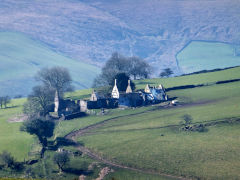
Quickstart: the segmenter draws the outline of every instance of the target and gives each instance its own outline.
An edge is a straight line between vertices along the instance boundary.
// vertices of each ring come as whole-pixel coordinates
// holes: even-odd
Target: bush
[[[169,68],[167,68],[163,70],[164,71],[160,73],[159,76],[162,77],[168,77],[172,75],[173,74],[174,74],[172,70]]]
[[[53,158],[54,163],[55,163],[57,164],[59,169],[59,173],[62,173],[63,172],[63,168],[70,160],[69,156],[67,152],[59,152],[55,154]]]
[[[14,167],[15,164],[15,161],[13,156],[8,152],[7,151],[3,151],[0,155],[0,161],[3,165],[5,168],[10,168],[14,169],[15,165]]]
[[[21,162],[14,162],[14,164],[12,168],[13,169],[16,171],[22,171],[24,168],[24,164]]]
[[[192,117],[190,115],[186,114],[182,116],[181,118],[184,120],[180,122],[180,124],[184,124],[186,126],[191,124],[192,122]]]
[[[23,131],[27,132],[32,135],[36,135],[39,141],[42,146],[41,154],[41,158],[43,158],[45,150],[46,150],[47,144],[47,138],[53,136],[54,129],[55,125],[54,122],[44,119],[46,118],[40,117],[31,117],[31,118],[24,122],[20,128],[21,131]]]
[[[202,124],[201,123],[197,129],[198,132],[207,132],[209,130]]]

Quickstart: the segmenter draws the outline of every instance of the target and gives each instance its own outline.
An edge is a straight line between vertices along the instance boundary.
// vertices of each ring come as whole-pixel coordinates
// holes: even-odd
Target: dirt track
[[[162,107],[157,107],[151,110],[143,112],[136,113],[128,115],[119,116],[107,119],[103,121],[97,123],[72,132],[66,135],[65,138],[73,140],[77,144],[76,148],[93,159],[103,163],[110,166],[126,169],[149,174],[157,175],[170,178],[177,179],[187,179],[187,178],[171,175],[166,174],[152,171],[151,170],[147,170],[136,168],[125,166],[124,164],[120,164],[116,162],[111,161],[107,159],[105,159],[100,155],[98,153],[94,152],[80,144],[76,142],[76,138],[84,135],[89,133],[89,132],[102,126],[109,122],[115,121],[119,119],[120,118],[127,116],[133,116],[141,114],[148,112],[155,111],[160,109],[164,109],[169,108],[169,109],[174,108],[179,108],[195,106],[199,106],[214,103],[218,101],[205,101],[203,102],[191,103],[187,104],[183,104],[176,106],[171,106],[167,105]],[[179,126],[177,125],[171,125],[163,127],[157,127],[153,129],[159,128],[163,128],[173,126]],[[135,129],[132,129],[132,130],[136,130]],[[139,130],[140,129],[136,129],[137,130]]]
[[[78,143],[77,143],[76,138],[82,136],[86,134],[90,131],[98,128],[109,122],[114,121],[115,121],[119,118],[123,117],[125,116],[117,116],[119,117],[110,118],[92,125],[90,125],[86,127],[70,133],[65,136],[65,138],[72,140],[78,144],[75,147],[83,153],[87,155],[91,158],[98,161],[110,166],[126,169],[136,171],[138,172],[150,174],[162,176],[167,178],[180,179],[185,179],[187,178],[175,176],[162,173],[156,172],[150,170],[146,170],[137,168],[129,167],[122,164],[105,159],[97,153],[92,151],[89,149]],[[148,112],[146,111],[147,112],[142,112],[129,115],[124,115],[127,116],[132,116]],[[149,111],[154,111],[158,109],[153,109],[155,110],[151,110]],[[177,108],[179,107],[175,107],[173,108]]]

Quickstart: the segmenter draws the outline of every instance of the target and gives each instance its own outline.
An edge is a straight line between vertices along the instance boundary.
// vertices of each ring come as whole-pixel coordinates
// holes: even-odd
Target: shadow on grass
[[[142,82],[135,83],[138,85],[145,84],[143,85],[150,84],[148,85],[152,84],[156,84],[154,83],[149,81],[146,81]]]
[[[15,106],[6,107],[4,108],[0,108],[0,110],[3,109],[8,109],[20,107],[19,105],[15,105]]]
[[[70,168],[64,168],[64,172],[76,175],[89,175],[93,174],[93,171],[90,171],[82,169],[73,168],[69,167]]]
[[[80,176],[78,175],[83,175],[88,176],[86,175],[91,175],[95,172],[91,171],[93,170],[81,169],[71,167],[67,167],[63,169],[64,173],[77,175]],[[53,170],[52,172],[54,173],[58,173],[60,171]]]
[[[167,101],[172,101],[178,98],[176,97],[171,97],[167,99],[169,100]]]
[[[64,138],[65,137],[57,137],[56,140],[52,141],[49,141],[48,144],[48,149],[51,150],[56,151],[59,147],[66,146],[74,146],[78,145],[77,143],[72,140]]]

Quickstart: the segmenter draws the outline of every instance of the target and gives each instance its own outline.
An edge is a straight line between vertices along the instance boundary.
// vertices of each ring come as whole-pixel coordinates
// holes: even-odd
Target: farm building
[[[80,113],[80,100],[76,101],[67,99],[67,100],[60,99],[58,94],[56,91],[54,101],[54,112],[59,116],[57,117],[66,116],[64,117],[70,116],[68,117],[72,116],[76,117],[84,115]]]
[[[161,84],[157,87],[151,87],[147,84],[145,88],[144,92],[148,100],[149,101],[153,103],[157,103],[163,101],[167,101],[168,99],[168,97],[164,88]]]
[[[157,87],[151,87],[147,84],[143,93],[142,91],[137,92],[133,92],[130,85],[130,80],[128,81],[128,85],[126,91],[124,92],[119,92],[116,84],[116,80],[115,79],[115,84],[113,89],[112,92],[112,97],[118,99],[118,104],[121,108],[121,106],[132,107],[141,106],[149,104],[160,103],[160,102],[168,100],[164,87],[161,85],[160,85]]]
[[[93,109],[110,108],[116,108],[118,107],[118,103],[117,99],[109,97],[105,97],[105,96],[101,94],[96,92],[97,91],[93,91],[91,95],[90,100],[80,100],[80,104],[79,102],[80,107],[80,111],[85,112],[89,109]]]
[[[115,83],[111,93],[110,97],[104,95],[94,90],[93,91],[89,100],[80,100],[76,101],[68,100],[60,100],[58,97],[57,91],[55,97],[55,103],[54,101],[55,106],[54,111],[59,113],[57,114],[62,115],[67,115],[76,113],[81,112],[85,112],[90,109],[112,108],[123,107],[137,107],[146,105],[159,103],[168,100],[164,87],[161,84],[157,87],[151,87],[147,84],[144,90],[144,91],[133,92],[133,91],[130,84],[130,80],[128,81],[128,85],[125,92],[119,92],[117,85],[117,80],[115,80]]]

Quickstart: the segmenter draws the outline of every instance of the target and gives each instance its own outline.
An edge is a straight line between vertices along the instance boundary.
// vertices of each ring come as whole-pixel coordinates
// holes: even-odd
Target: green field
[[[134,82],[136,83],[136,88],[139,89],[144,89],[147,83],[148,84],[152,86],[154,85],[156,86],[160,84],[163,84],[164,87],[167,88],[178,86],[189,85],[209,84],[213,84],[217,82],[218,81],[230,80],[235,79],[239,79],[240,77],[240,67],[237,67],[229,69],[226,70],[213,72],[198,74],[183,76],[167,78],[163,78],[147,79]]]
[[[64,56],[58,53],[53,51],[47,46],[24,35],[25,34],[10,32],[0,32],[0,86],[1,84],[0,94],[15,95],[21,94],[26,95],[31,91],[31,87],[36,83],[33,77],[39,69],[44,67],[61,66],[68,68],[73,79],[74,86],[78,89],[82,89],[91,87],[92,82],[95,77],[100,71],[97,67],[80,62]]]
[[[222,43],[216,42],[193,41],[192,41],[189,45],[186,46],[183,50],[179,52],[176,58],[178,59],[179,66],[181,70],[185,74],[203,70],[209,70],[219,68],[224,68],[228,67],[239,66],[240,64],[240,56],[235,53],[235,47],[229,44]],[[238,50],[239,52],[239,48],[238,46]]]
[[[155,111],[153,106],[151,111],[145,111],[145,113],[138,114],[127,117],[121,117],[100,127],[91,131],[89,135],[82,136],[78,140],[85,145],[105,158],[131,167],[154,171],[169,174],[191,178],[212,179],[236,179],[240,178],[239,170],[240,166],[240,147],[239,130],[240,124],[236,122],[223,123],[207,127],[207,133],[178,131],[182,127],[178,124],[182,121],[181,117],[185,114],[191,115],[194,123],[218,122],[228,119],[240,118],[240,96],[239,92],[240,82],[230,83],[183,90],[172,91],[168,92],[171,97],[177,97],[184,104],[178,107],[167,109],[160,108]],[[238,78],[240,71],[236,72],[231,78]],[[210,78],[203,83],[212,82]],[[192,78],[187,76],[181,78]],[[222,73],[227,73],[223,70]]]
[[[113,178],[117,180],[174,180],[174,178],[166,177],[161,176],[153,174],[148,174],[134,171],[122,169],[118,169],[116,168],[114,172],[107,175],[105,179],[108,180],[112,180]]]
[[[106,176],[106,179],[172,179],[169,177],[156,174],[166,174],[178,177],[184,177],[192,179],[240,179],[240,130],[240,95],[239,93],[240,81],[222,84],[214,84],[218,81],[236,79],[240,78],[240,67],[235,68],[222,71],[163,79],[152,79],[136,81],[137,88],[144,88],[146,83],[153,85],[163,84],[166,88],[177,86],[193,84],[205,84],[205,86],[191,89],[174,90],[167,92],[170,97],[177,97],[180,103],[178,106],[164,107],[164,104],[131,109],[107,109],[105,115],[99,115],[99,110],[92,110],[90,115],[82,118],[59,122],[56,126],[54,138],[63,137],[69,133],[76,130],[105,121],[106,122],[89,131],[85,134],[77,138],[78,142],[103,158],[118,164],[141,170],[137,171],[112,167],[115,171]],[[21,123],[10,123],[6,120],[21,110],[21,106],[18,107],[0,110],[0,119],[4,126],[0,127],[1,138],[0,145],[0,151],[4,149],[16,154],[19,159],[24,155],[27,159],[27,154],[30,149],[33,142],[33,138],[24,133],[17,131]],[[52,164],[51,160],[53,152],[47,151],[47,157],[41,164],[37,163],[34,168],[41,170],[46,177],[54,177],[57,172],[57,168]],[[182,131],[182,117],[185,113],[192,117],[192,124],[205,124],[211,122],[211,125],[206,126],[204,132],[192,131]],[[74,160],[69,166],[73,167],[77,164],[85,169],[90,164],[96,161],[85,157]],[[76,99],[88,97],[92,90],[91,89],[66,94],[66,98]],[[108,166],[100,162],[100,167],[96,167],[92,173],[88,175],[89,179],[96,178],[101,168]],[[8,137],[16,142],[16,151],[14,151]],[[11,104],[21,105],[24,100],[14,100]],[[76,177],[74,174],[66,174],[65,179]],[[46,167],[51,167],[52,170],[44,171]],[[20,146],[21,142],[27,143],[24,147]],[[64,147],[64,148],[74,150],[74,147]],[[6,129],[13,129],[14,134]],[[17,151],[18,147],[21,151]]]
[[[25,100],[23,99],[18,99],[14,100],[11,100],[13,101],[9,104],[9,108],[5,109],[0,109],[0,153],[4,150],[6,150],[15,155],[13,156],[18,160],[23,162],[24,158],[28,159],[28,153],[31,149],[32,145],[34,142],[33,136],[31,136],[28,134],[24,132],[19,131],[19,129],[21,125],[21,123],[17,122],[8,122],[8,119],[16,116],[17,115],[22,114],[22,105]]]

